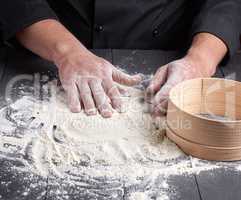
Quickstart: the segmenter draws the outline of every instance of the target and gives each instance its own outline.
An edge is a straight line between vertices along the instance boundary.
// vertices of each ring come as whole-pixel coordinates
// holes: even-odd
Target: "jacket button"
[[[153,34],[154,37],[157,37],[159,35],[159,31],[156,29],[154,29]]]
[[[104,30],[103,26],[99,25],[97,25],[96,24],[95,29],[97,32],[102,32]]]

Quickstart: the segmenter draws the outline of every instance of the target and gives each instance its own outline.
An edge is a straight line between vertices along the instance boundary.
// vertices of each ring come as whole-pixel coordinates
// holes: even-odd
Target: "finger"
[[[170,70],[168,70],[167,79],[166,83],[162,86],[158,93],[155,95],[153,103],[155,107],[158,104],[162,101],[164,100],[168,100],[170,91],[172,88],[180,82],[184,80],[182,75],[175,70],[176,71]],[[173,68],[168,68],[171,69]],[[169,66],[171,66],[170,64]]]
[[[115,69],[112,76],[113,80],[120,84],[130,86],[136,85],[140,83],[142,79],[142,76],[140,74],[134,75],[132,76],[125,73],[119,70]]]
[[[95,80],[90,80],[89,83],[94,99],[97,107],[100,113],[103,117],[107,118],[112,116],[112,111],[111,106],[106,95],[101,83],[101,81],[94,79]]]
[[[152,102],[154,106],[154,107],[158,105],[161,102],[165,100],[168,100],[169,94],[170,91],[173,86],[173,85],[167,82],[160,90],[155,96],[153,101]]]
[[[156,106],[155,107],[152,113],[152,116],[155,118],[166,115],[168,106],[168,100],[165,99]]]
[[[146,91],[147,95],[148,96],[155,93],[160,90],[161,86],[165,83],[167,75],[167,65],[166,65],[162,67],[158,69],[158,70],[151,81]]]
[[[127,89],[124,88],[120,86],[117,86],[118,89],[121,95],[122,96],[126,97],[130,97],[130,94]]]
[[[80,97],[84,106],[85,113],[88,115],[95,115],[96,113],[96,108],[92,95],[90,88],[88,84],[87,80],[84,80],[80,81],[79,79],[78,83],[79,93],[80,93]]]
[[[117,87],[113,81],[114,80],[108,79],[107,79],[103,81],[103,85],[105,89],[106,93],[110,99],[113,107],[115,109],[119,112],[122,112],[122,102],[120,93]]]
[[[67,99],[69,107],[71,111],[71,112],[75,113],[79,113],[81,110],[81,103],[79,98],[79,94],[77,86],[73,83],[71,85],[67,86],[64,87],[65,90],[67,94]]]

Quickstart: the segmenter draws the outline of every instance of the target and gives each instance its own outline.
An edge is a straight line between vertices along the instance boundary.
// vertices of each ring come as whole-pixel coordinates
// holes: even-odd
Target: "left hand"
[[[177,84],[186,80],[203,77],[208,77],[212,76],[215,72],[216,67],[211,70],[206,70],[205,64],[196,61],[186,56],[186,57],[172,62],[164,66],[160,67],[154,76],[151,82],[146,91],[146,101],[151,103],[153,117],[158,117],[158,116],[166,114],[167,107],[168,103],[168,98],[170,90]]]

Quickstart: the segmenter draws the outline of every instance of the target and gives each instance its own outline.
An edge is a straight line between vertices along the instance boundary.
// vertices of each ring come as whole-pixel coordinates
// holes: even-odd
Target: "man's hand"
[[[156,117],[166,113],[167,106],[169,93],[171,89],[172,88],[179,83],[183,81],[195,78],[204,77],[206,76],[202,70],[202,66],[198,66],[187,58],[182,58],[184,59],[177,60],[159,68],[152,80],[146,92],[147,92],[147,101],[152,104],[152,113],[154,117]]]
[[[19,32],[16,36],[19,41],[27,48],[44,58],[55,63],[59,69],[59,73],[62,84],[67,94],[70,109],[74,112],[80,112],[82,107],[88,115],[92,115],[96,113],[96,108],[98,109],[103,117],[110,117],[112,113],[112,107],[120,111],[122,103],[120,97],[120,92],[116,86],[115,82],[129,86],[134,85],[141,81],[140,75],[130,76],[118,70],[111,64],[107,61],[101,58],[96,56],[86,49],[63,25],[56,21],[51,19],[38,22],[30,26]]]
[[[121,113],[122,109],[122,104],[120,92],[115,82],[129,86],[137,84],[141,81],[141,77],[139,75],[131,76],[124,73],[117,69],[110,63],[102,58],[96,56],[87,50],[81,50],[77,48],[77,49],[69,51],[62,59],[57,59],[55,63],[58,67],[59,71],[60,79],[65,90],[67,94],[69,107],[72,112],[80,112],[83,107],[87,115],[95,115],[98,109],[102,117],[111,117],[112,113],[112,107]]]
[[[227,48],[225,44],[218,38],[210,34],[206,33],[201,33],[196,35],[193,41],[193,43],[186,56],[183,58],[170,63],[160,68],[159,68],[146,91],[146,99],[152,106],[152,113],[153,117],[157,117],[166,113],[168,102],[168,98],[170,90],[177,84],[186,80],[203,77],[209,77],[214,75],[217,66],[227,52]]]

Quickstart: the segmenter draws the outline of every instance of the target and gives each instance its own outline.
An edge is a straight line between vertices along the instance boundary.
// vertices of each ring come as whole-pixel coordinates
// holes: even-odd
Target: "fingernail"
[[[72,113],[77,113],[81,112],[81,107],[79,106],[70,106],[70,109]]]
[[[112,112],[109,110],[102,110],[101,112],[102,116],[106,118],[110,118],[112,116]]]
[[[96,109],[88,109],[90,110],[86,110],[86,114],[89,115],[96,115],[97,114]]]

